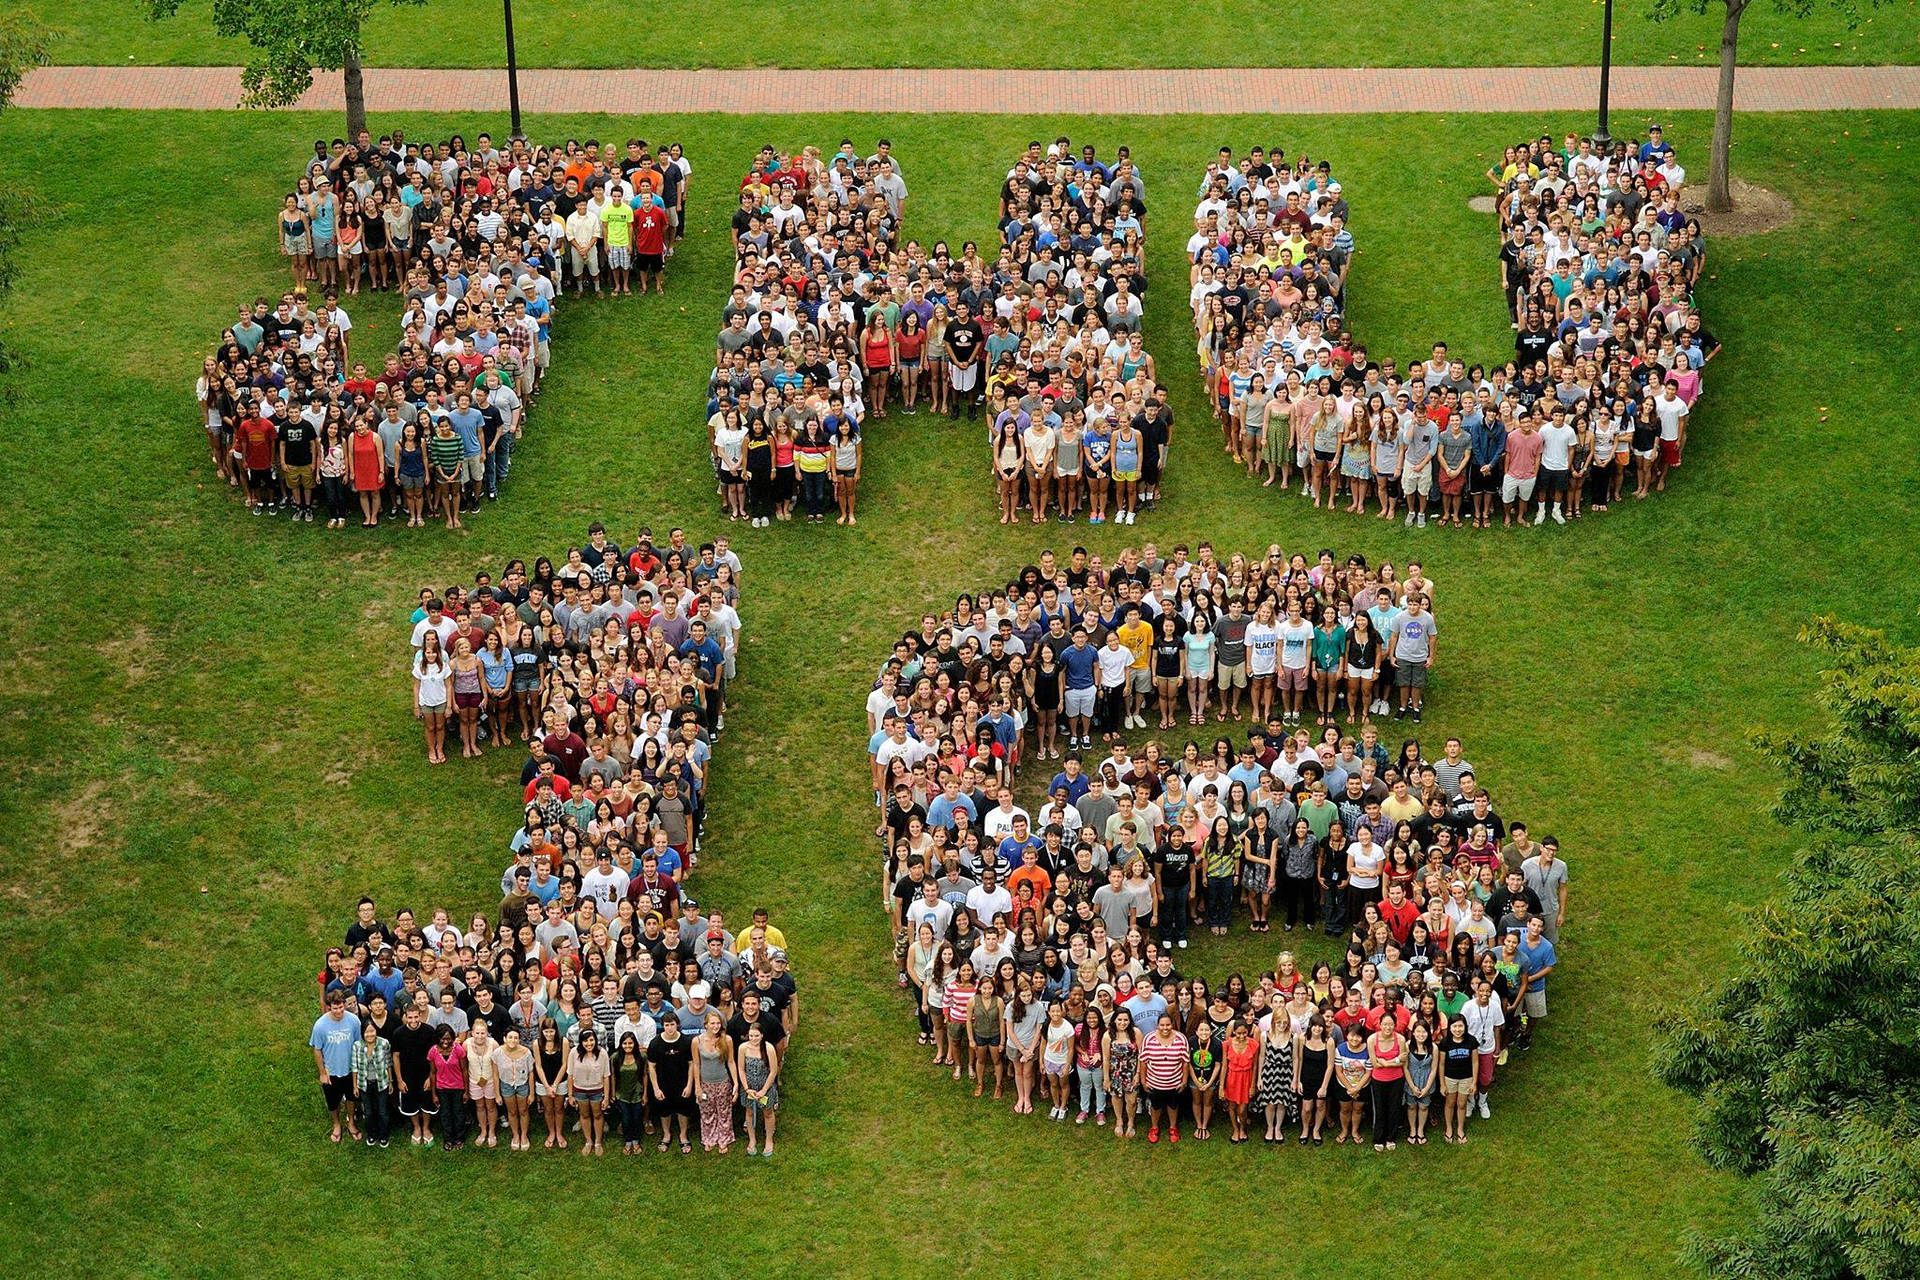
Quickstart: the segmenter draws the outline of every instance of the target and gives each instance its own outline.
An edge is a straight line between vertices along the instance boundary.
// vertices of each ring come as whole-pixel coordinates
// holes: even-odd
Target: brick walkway
[[[992,70],[524,70],[519,77],[524,111],[641,114],[693,111],[745,114],[811,112],[1083,114],[1451,112],[1537,112],[1591,109],[1597,95],[1597,74],[1592,68],[1470,68],[1466,69]],[[15,101],[21,107],[224,109],[235,105],[239,92],[236,68],[80,67],[39,68],[28,76]],[[1738,105],[1747,112],[1920,108],[1920,67],[1750,68],[1740,70]],[[378,111],[503,111],[506,94],[503,71],[371,69],[365,73],[368,105]],[[1616,67],[1611,103],[1626,112],[1712,108],[1717,78],[1716,67]],[[324,75],[299,105],[305,109],[340,110],[339,78]]]

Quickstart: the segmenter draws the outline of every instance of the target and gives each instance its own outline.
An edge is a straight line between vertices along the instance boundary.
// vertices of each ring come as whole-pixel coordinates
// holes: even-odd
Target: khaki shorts
[[[481,454],[463,458],[458,478],[463,482],[482,483],[485,477],[485,455]]]
[[[1152,688],[1152,681],[1150,673],[1145,667],[1129,671],[1126,688],[1131,692],[1143,694],[1150,692]]]
[[[282,473],[283,480],[290,488],[301,489],[310,489],[314,487],[315,479],[315,468],[311,465],[305,466],[288,466],[283,468]]]
[[[1221,663],[1216,665],[1216,685],[1221,690],[1248,688],[1247,666],[1245,662],[1234,664]]]
[[[1447,1096],[1470,1096],[1474,1091],[1476,1082],[1473,1078],[1455,1079],[1443,1076],[1441,1083],[1443,1094]]]
[[[1428,496],[1432,491],[1432,468],[1429,464],[1418,469],[1410,469],[1402,478],[1402,491],[1407,496]]]

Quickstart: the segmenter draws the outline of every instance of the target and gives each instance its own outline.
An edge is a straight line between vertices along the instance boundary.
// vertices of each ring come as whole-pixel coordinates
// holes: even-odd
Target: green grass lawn
[[[1004,10],[960,0],[780,0],[754,7],[750,24],[731,9],[654,21],[613,0],[521,0],[515,11],[516,42],[522,67],[853,67],[946,66],[1078,67],[1583,65],[1597,59],[1603,9],[1598,0],[1451,0],[1437,8],[1407,0],[1361,0],[1309,16],[1305,24],[1275,23],[1272,9],[1253,0],[1214,0],[1131,8],[1122,37],[1086,44],[1084,34],[1116,20],[1089,0],[1032,7],[1010,23]],[[71,33],[54,50],[60,63],[205,65],[241,60],[244,45],[212,36],[210,0],[186,0],[178,19],[149,23],[145,0],[107,0],[78,12],[31,0]],[[1909,63],[1920,60],[1916,0],[1890,0],[1851,29],[1835,11],[1823,9],[1802,22],[1757,4],[1743,20],[1742,59],[1755,64]],[[501,5],[495,0],[432,0],[429,19],[410,5],[378,9],[367,27],[369,62],[375,66],[504,66]],[[1646,18],[1646,0],[1622,0],[1616,9],[1614,54],[1621,63],[1717,62],[1721,20],[1711,12],[1656,24]]]
[[[665,297],[574,306],[506,495],[459,538],[438,530],[327,533],[248,517],[211,478],[189,391],[200,356],[239,298],[282,286],[269,211],[323,117],[8,111],[0,120],[0,181],[32,183],[54,214],[25,240],[4,334],[26,359],[0,434],[0,554],[16,568],[0,632],[0,817],[3,871],[0,1174],[11,1219],[0,1260],[45,1274],[339,1274],[403,1254],[420,1274],[464,1272],[499,1241],[528,1242],[544,1260],[606,1256],[607,1223],[656,1196],[702,1275],[757,1265],[810,1273],[1055,1272],[1071,1254],[1105,1270],[1168,1271],[1282,1249],[1297,1274],[1385,1274],[1414,1253],[1459,1273],[1521,1248],[1533,1275],[1666,1275],[1684,1230],[1739,1214],[1744,1193],[1688,1155],[1685,1104],[1648,1078],[1649,1022],[1658,1002],[1697,990],[1728,957],[1741,905],[1769,891],[1789,841],[1765,816],[1776,782],[1743,743],[1748,727],[1809,728],[1815,661],[1792,636],[1817,609],[1916,637],[1910,496],[1920,479],[1903,385],[1917,359],[1911,300],[1920,286],[1912,116],[1776,117],[1743,135],[1742,175],[1788,193],[1801,217],[1765,239],[1716,245],[1703,302],[1724,342],[1677,491],[1571,529],[1476,537],[1323,514],[1249,485],[1209,441],[1182,308],[1153,302],[1147,329],[1184,423],[1164,504],[1133,535],[1424,558],[1439,584],[1446,632],[1431,735],[1460,732],[1503,806],[1559,834],[1574,873],[1572,917],[1552,1022],[1466,1150],[1155,1149],[1009,1116],[931,1076],[891,982],[875,880],[859,702],[888,638],[921,610],[1005,576],[1061,533],[996,525],[977,434],[895,418],[871,434],[860,528],[733,529],[750,581],[740,706],[721,750],[701,896],[737,909],[765,902],[794,945],[807,1009],[776,1162],[645,1159],[587,1182],[570,1157],[338,1149],[327,1144],[305,1043],[313,967],[365,889],[387,903],[486,903],[516,811],[505,756],[428,771],[406,701],[401,623],[418,588],[578,539],[588,520],[715,527],[698,400],[728,269],[723,225],[734,170],[760,142],[892,136],[916,184],[912,234],[985,236],[1006,156],[1044,130],[1133,147],[1160,208],[1150,265],[1166,281],[1183,273],[1178,221],[1192,177],[1221,141],[1277,140],[1334,156],[1358,214],[1354,328],[1404,358],[1440,334],[1477,353],[1505,343],[1489,218],[1466,209],[1489,155],[1510,137],[1577,125],[1573,118],[681,119],[648,128],[683,139],[698,168],[694,227]],[[391,302],[370,298],[355,312],[368,350],[392,336]],[[628,131],[630,120],[540,119],[535,135]],[[1705,150],[1705,119],[1667,121],[1690,161]],[[1272,947],[1241,942],[1205,969],[1269,962]],[[414,137],[498,122],[411,118]],[[1274,1224],[1274,1208],[1333,1226],[1308,1233]]]

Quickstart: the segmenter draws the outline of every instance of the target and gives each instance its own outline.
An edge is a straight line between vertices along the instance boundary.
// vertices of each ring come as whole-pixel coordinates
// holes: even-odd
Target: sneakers
[[[1088,1120],[1088,1111],[1082,1110],[1078,1112],[1075,1122],[1078,1125],[1082,1125]]]
[[[1551,510],[1551,518],[1558,524],[1563,525],[1567,523],[1566,519],[1563,513],[1561,505],[1556,503]]]
[[[1415,515],[1411,510],[1406,513],[1404,523],[1405,527],[1410,528],[1414,527]]]
[[[897,985],[900,989],[904,989],[910,984],[907,975],[904,971],[897,974]]]
[[[1416,528],[1423,529],[1427,527],[1428,519],[1424,512],[1418,515],[1416,523]]]
[[[1160,1129],[1156,1126],[1151,1126],[1149,1132],[1147,1141],[1151,1144],[1157,1144],[1160,1140]]]
[[[1536,527],[1543,525],[1546,518],[1546,509],[1543,503],[1537,511],[1533,524]]]
[[[1174,1144],[1178,1144],[1181,1139],[1180,1132],[1176,1124],[1170,1128],[1169,1141]]]
[[[1490,1119],[1490,1108],[1487,1095],[1483,1093],[1478,1095],[1477,1108],[1480,1118],[1485,1119]]]
[[[1186,949],[1188,946],[1188,939],[1182,938],[1178,940],[1176,945],[1181,949]]]

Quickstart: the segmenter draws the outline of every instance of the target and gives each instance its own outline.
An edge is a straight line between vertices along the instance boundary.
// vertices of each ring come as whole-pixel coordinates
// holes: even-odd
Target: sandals
[[[692,1154],[692,1146],[690,1141],[682,1140],[680,1144],[680,1152],[684,1155]]]

